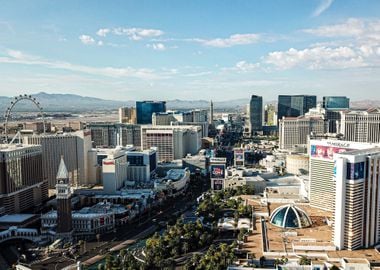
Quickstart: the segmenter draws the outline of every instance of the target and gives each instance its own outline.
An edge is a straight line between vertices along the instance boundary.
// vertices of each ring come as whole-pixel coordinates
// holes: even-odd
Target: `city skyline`
[[[353,100],[377,98],[376,92],[379,81],[380,47],[380,20],[378,12],[380,3],[375,1],[350,1],[316,0],[312,1],[238,1],[233,4],[228,1],[195,1],[188,3],[181,1],[119,1],[108,3],[97,1],[91,5],[69,1],[61,2],[39,1],[31,3],[27,1],[1,1],[2,13],[0,17],[0,71],[3,75],[0,87],[2,96],[12,96],[21,92],[30,94],[40,92],[76,94],[114,100],[170,99],[212,99],[217,101],[240,98],[248,98],[252,94],[261,95],[267,100],[276,100],[279,94],[305,94],[322,96],[337,95],[349,96]]]

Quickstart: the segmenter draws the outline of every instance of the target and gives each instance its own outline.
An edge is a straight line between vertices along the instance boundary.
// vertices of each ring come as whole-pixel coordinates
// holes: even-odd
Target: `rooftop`
[[[10,215],[5,215],[0,217],[0,223],[20,223],[24,222],[29,219],[36,216],[33,214],[12,214]]]

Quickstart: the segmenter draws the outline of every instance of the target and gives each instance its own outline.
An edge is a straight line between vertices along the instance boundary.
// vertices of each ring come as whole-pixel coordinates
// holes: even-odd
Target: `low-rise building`
[[[309,156],[305,154],[293,154],[289,153],[291,154],[286,155],[286,172],[291,174],[298,175],[304,174],[308,174],[309,170]]]

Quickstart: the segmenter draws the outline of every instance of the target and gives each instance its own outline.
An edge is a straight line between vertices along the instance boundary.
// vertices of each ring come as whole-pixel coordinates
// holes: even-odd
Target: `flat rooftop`
[[[13,214],[9,215],[4,215],[0,217],[0,223],[22,223],[36,216],[37,215],[31,214]]]

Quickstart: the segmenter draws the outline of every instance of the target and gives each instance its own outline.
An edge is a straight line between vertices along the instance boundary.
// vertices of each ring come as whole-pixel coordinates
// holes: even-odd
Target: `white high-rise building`
[[[372,109],[364,111],[341,111],[340,129],[340,133],[343,134],[345,140],[360,142],[367,142],[376,143],[380,142],[380,108]]]
[[[334,158],[334,175],[333,180],[336,184],[335,209],[333,239],[335,246],[339,249],[349,249],[368,248],[380,243],[380,147],[361,150],[356,150],[338,154]]]
[[[152,147],[157,147],[158,156],[160,161],[171,161],[175,159],[179,159],[185,157],[188,153],[192,154],[196,154],[199,150],[201,146],[201,136],[202,138],[201,128],[198,126],[159,126],[143,125],[141,128],[141,141],[142,149],[145,150],[149,149]]]
[[[81,185],[86,184],[88,179],[87,171],[88,172],[87,156],[88,152],[92,147],[91,140],[91,132],[87,130],[77,131],[77,132],[58,134],[53,134],[25,136],[22,141],[26,144],[38,144],[42,146],[42,157],[44,178],[48,180],[49,188],[55,188],[57,171],[60,163],[61,156],[63,156],[68,170],[72,186]]]
[[[109,153],[107,157],[102,160],[102,171],[103,189],[106,194],[112,194],[114,193],[124,186],[125,181],[127,181],[127,165],[128,167],[127,157],[124,150],[120,147],[115,149]]]
[[[309,200],[311,206],[325,210],[325,211],[334,212],[335,206],[335,197],[336,183],[333,179],[334,171],[334,156],[338,153],[353,150],[362,150],[372,148],[380,145],[337,140],[310,140],[310,145],[309,152],[310,156],[309,177]]]

